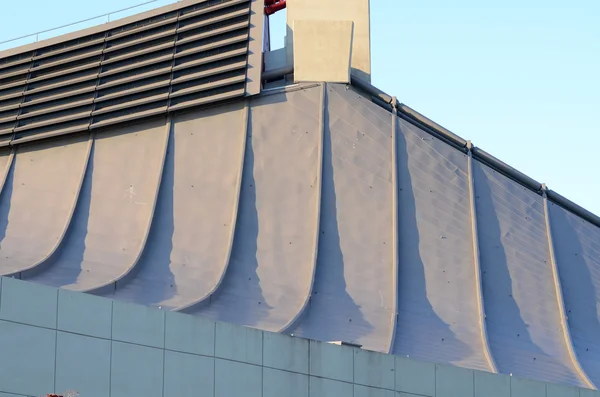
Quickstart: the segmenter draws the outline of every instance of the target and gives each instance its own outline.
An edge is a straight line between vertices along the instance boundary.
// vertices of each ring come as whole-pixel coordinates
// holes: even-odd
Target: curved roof
[[[297,84],[260,92],[261,68],[253,32],[254,0],[185,1],[161,11],[17,51],[0,54],[0,214],[0,274],[44,284],[318,340],[352,342],[367,349],[436,362],[554,382],[591,387],[600,384],[600,310],[600,231],[598,218],[404,106],[384,94],[353,79],[352,84]]]
[[[0,154],[4,182],[0,199],[0,273],[45,284],[209,317],[213,319],[320,340],[353,342],[369,349],[426,360],[556,382],[587,386],[600,381],[596,347],[600,333],[593,331],[600,318],[597,311],[600,229],[471,156],[374,104],[352,86],[336,84],[307,84],[274,90],[249,99],[107,129],[24,144]]]

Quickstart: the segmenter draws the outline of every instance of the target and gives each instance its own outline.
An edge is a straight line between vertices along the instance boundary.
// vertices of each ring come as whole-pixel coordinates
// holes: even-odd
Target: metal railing
[[[160,0],[151,0],[132,6],[107,13],[75,22],[49,29],[26,35],[3,41],[0,41],[0,45],[4,45],[13,42],[26,39],[35,37],[35,42],[39,42],[39,36],[42,34],[52,32],[98,19],[106,18],[106,23],[110,22],[112,16],[119,13],[140,7],[149,4],[156,2]],[[170,0],[168,4],[178,2],[183,0]]]

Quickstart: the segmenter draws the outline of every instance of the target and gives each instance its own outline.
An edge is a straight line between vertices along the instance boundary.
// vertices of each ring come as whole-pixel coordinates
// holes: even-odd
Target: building
[[[0,53],[0,160],[3,180],[0,205],[0,393],[27,396],[77,389],[83,397],[147,395],[282,396],[593,396],[600,381],[598,315],[600,219],[370,85],[369,0],[337,1],[289,0],[286,48],[265,52],[265,9],[282,3],[259,0],[188,0],[118,21]]]

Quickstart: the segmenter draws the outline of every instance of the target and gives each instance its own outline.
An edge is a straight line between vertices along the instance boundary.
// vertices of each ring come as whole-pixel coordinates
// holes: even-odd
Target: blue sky
[[[600,0],[563,1],[551,0],[505,0],[497,3],[472,0],[438,1],[371,0],[372,82],[376,86],[483,149],[595,213],[600,214],[600,126],[597,119],[600,114]],[[83,2],[72,0],[28,0],[23,8],[16,2],[7,3],[0,14],[0,41],[6,40],[139,4],[144,0],[108,0]],[[286,15],[280,12],[272,20],[273,46],[282,46]],[[111,20],[174,2],[170,0],[159,0],[138,8],[113,15]],[[43,38],[106,22],[105,17],[39,37]],[[9,44],[14,46],[32,41],[28,39]]]

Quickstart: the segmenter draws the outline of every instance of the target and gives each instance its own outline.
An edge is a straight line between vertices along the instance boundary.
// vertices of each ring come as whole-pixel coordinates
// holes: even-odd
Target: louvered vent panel
[[[233,98],[245,94],[247,76],[250,29],[250,0],[209,0],[102,32],[0,59],[0,146],[92,129],[185,108]]]

